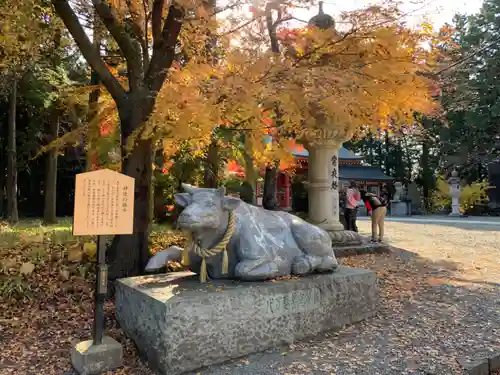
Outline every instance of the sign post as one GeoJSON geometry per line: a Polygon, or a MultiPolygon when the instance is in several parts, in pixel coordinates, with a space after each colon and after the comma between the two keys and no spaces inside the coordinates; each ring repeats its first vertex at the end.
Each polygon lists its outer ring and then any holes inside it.
{"type": "Polygon", "coordinates": [[[97,236],[97,270],[96,279],[95,302],[95,309],[93,337],[93,344],[96,345],[102,344],[102,340],[105,326],[104,313],[104,304],[107,292],[107,287],[108,271],[105,258],[106,242],[101,236],[97,236]]]}
{"type": "Polygon", "coordinates": [[[122,358],[122,346],[112,338],[104,336],[105,325],[104,312],[104,303],[107,293],[108,271],[105,254],[106,246],[105,235],[133,234],[134,202],[134,179],[130,177],[108,169],[97,170],[76,175],[73,229],[73,236],[97,235],[97,266],[95,300],[95,310],[92,340],[81,342],[74,347],[71,353],[71,358],[74,368],[81,374],[86,374],[90,368],[94,369],[98,367],[100,373],[121,366],[122,358]]]}

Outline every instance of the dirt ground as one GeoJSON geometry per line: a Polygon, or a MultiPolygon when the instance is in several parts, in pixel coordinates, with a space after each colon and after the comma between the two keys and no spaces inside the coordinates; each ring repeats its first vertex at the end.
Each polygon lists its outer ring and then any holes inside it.
{"type": "MultiPolygon", "coordinates": [[[[396,248],[389,254],[365,255],[341,259],[342,265],[366,268],[376,271],[380,280],[382,304],[379,314],[373,318],[339,332],[326,334],[291,346],[254,355],[229,363],[204,369],[201,374],[206,375],[239,374],[354,374],[358,375],[445,374],[463,374],[460,361],[500,351],[500,265],[498,261],[500,238],[500,232],[477,229],[462,229],[440,225],[408,224],[391,222],[386,224],[386,240],[396,248]]],[[[368,222],[359,222],[360,231],[368,235],[370,229],[368,222]]]]}
{"type": "MultiPolygon", "coordinates": [[[[289,346],[275,349],[198,371],[202,375],[243,374],[354,374],[358,375],[445,374],[462,374],[460,360],[500,351],[500,264],[498,260],[500,233],[489,230],[469,230],[437,225],[387,223],[387,239],[396,249],[388,254],[353,256],[340,260],[346,266],[367,268],[376,271],[380,281],[382,305],[376,317],[337,332],[332,332],[289,346]]],[[[69,358],[69,351],[73,342],[90,338],[91,333],[93,277],[90,271],[82,276],[81,269],[73,269],[67,258],[67,249],[61,245],[45,247],[34,272],[22,279],[21,287],[27,287],[26,298],[15,300],[1,297],[0,328],[0,375],[72,374],[69,358]]],[[[112,303],[107,303],[107,333],[123,343],[125,350],[125,366],[107,375],[149,375],[149,370],[137,357],[134,345],[123,336],[114,318],[112,303]]],[[[41,245],[19,243],[9,250],[2,249],[2,259],[15,258],[18,263],[33,258],[41,245]]],[[[369,222],[359,222],[362,232],[368,231],[369,222]]]]}

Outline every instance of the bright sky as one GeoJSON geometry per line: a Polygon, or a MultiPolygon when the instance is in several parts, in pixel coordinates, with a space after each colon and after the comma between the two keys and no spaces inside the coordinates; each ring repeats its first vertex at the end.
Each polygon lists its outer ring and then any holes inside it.
{"type": "MultiPolygon", "coordinates": [[[[438,28],[447,22],[451,22],[453,17],[456,13],[469,14],[477,13],[480,10],[483,0],[422,0],[418,1],[406,0],[402,0],[403,5],[400,8],[406,13],[411,13],[407,20],[409,24],[416,25],[425,22],[431,23],[438,28]]],[[[337,20],[340,12],[363,8],[372,4],[380,4],[380,1],[372,0],[324,0],[324,12],[331,15],[337,20]]],[[[301,19],[308,20],[318,12],[317,7],[307,10],[297,10],[293,12],[296,17],[301,19]]]]}

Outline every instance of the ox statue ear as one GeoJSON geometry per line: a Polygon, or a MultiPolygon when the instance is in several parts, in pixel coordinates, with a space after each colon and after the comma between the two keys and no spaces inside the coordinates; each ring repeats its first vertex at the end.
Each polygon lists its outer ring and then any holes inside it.
{"type": "Polygon", "coordinates": [[[181,183],[181,185],[183,189],[186,193],[193,194],[197,188],[189,184],[185,183],[181,183]]]}
{"type": "Polygon", "coordinates": [[[174,197],[176,204],[182,207],[185,207],[192,203],[192,196],[188,193],[177,193],[173,195],[175,196],[174,197]]]}
{"type": "Polygon", "coordinates": [[[223,199],[223,209],[227,211],[232,211],[236,209],[240,204],[241,203],[241,199],[234,197],[229,196],[225,196],[223,199]]]}

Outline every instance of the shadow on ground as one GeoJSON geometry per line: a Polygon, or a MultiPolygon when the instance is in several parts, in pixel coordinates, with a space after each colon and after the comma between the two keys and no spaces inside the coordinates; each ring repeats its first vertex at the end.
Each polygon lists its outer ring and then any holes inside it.
{"type": "MultiPolygon", "coordinates": [[[[380,281],[381,299],[380,310],[376,317],[336,332],[325,333],[313,338],[198,371],[199,375],[288,374],[293,375],[324,374],[348,375],[462,374],[458,362],[462,358],[471,358],[500,348],[500,276],[498,261],[487,268],[490,276],[487,282],[471,275],[461,264],[448,260],[436,262],[412,252],[394,248],[390,253],[356,255],[339,259],[344,266],[372,269],[377,272],[380,281]]],[[[73,342],[88,339],[92,328],[93,296],[93,274],[83,277],[72,275],[70,280],[62,281],[59,270],[63,248],[54,247],[47,255],[59,255],[54,261],[37,264],[37,270],[25,280],[32,286],[32,299],[18,302],[0,299],[0,305],[5,307],[0,317],[1,374],[59,374],[70,373],[69,352],[73,342]]],[[[116,323],[112,303],[106,303],[107,333],[125,345],[125,367],[107,375],[146,375],[151,373],[138,359],[131,341],[125,338],[116,323]]],[[[435,251],[439,255],[440,245],[436,244],[435,251]]],[[[470,255],[469,263],[474,264],[474,256],[470,255]]],[[[12,249],[16,254],[23,249],[12,249]]]]}
{"type": "Polygon", "coordinates": [[[376,271],[380,279],[381,297],[381,308],[377,316],[362,323],[347,327],[343,331],[326,333],[294,345],[278,348],[224,364],[203,369],[198,373],[203,375],[242,374],[354,374],[358,375],[445,374],[462,374],[459,362],[464,359],[490,355],[491,351],[500,351],[500,294],[499,285],[494,283],[482,283],[478,280],[470,281],[461,274],[461,265],[451,261],[441,261],[435,262],[409,251],[393,248],[391,253],[363,255],[343,258],[342,263],[347,266],[367,268],[376,271]]]}

